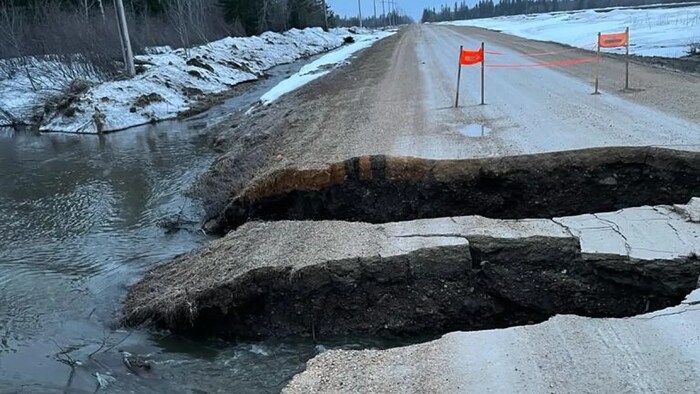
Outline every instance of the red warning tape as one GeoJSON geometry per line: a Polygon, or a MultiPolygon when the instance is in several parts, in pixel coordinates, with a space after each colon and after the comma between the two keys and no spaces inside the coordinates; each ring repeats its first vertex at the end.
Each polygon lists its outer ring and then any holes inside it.
{"type": "MultiPolygon", "coordinates": [[[[583,49],[595,49],[596,44],[591,44],[578,48],[571,48],[558,51],[542,52],[514,52],[514,54],[535,57],[542,56],[546,56],[569,52],[576,51],[583,49]]],[[[486,53],[491,55],[500,56],[508,55],[510,54],[502,52],[496,51],[485,51],[486,53]]]]}
{"type": "Polygon", "coordinates": [[[589,57],[587,58],[571,59],[538,63],[524,64],[492,64],[486,63],[486,68],[523,68],[544,67],[548,67],[563,66],[579,64],[596,62],[598,59],[598,57],[589,57]]]}
{"type": "Polygon", "coordinates": [[[520,53],[520,54],[533,57],[543,56],[547,56],[552,55],[580,50],[581,49],[595,49],[596,45],[597,44],[590,44],[590,45],[582,47],[583,48],[571,48],[558,51],[546,52],[538,52],[524,53],[526,52],[520,53]]]}

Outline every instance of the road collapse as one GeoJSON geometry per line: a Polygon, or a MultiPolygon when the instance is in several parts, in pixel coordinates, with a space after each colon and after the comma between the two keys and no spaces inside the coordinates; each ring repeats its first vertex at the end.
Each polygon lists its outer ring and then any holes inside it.
{"type": "Polygon", "coordinates": [[[492,158],[460,160],[430,160],[414,158],[382,156],[365,156],[331,164],[322,169],[285,169],[256,180],[229,203],[212,228],[224,233],[252,220],[340,220],[382,223],[427,218],[474,215],[503,219],[548,218],[617,210],[628,207],[685,202],[700,193],[700,153],[648,147],[618,147],[492,158]]]}
{"type": "Polygon", "coordinates": [[[680,226],[698,226],[689,213],[697,207],[643,206],[686,202],[700,192],[700,153],[654,148],[598,148],[584,150],[487,159],[439,161],[385,156],[361,157],[331,164],[325,169],[286,169],[255,181],[229,204],[218,220],[220,231],[235,230],[201,250],[186,254],[150,271],[145,278],[130,289],[124,309],[123,323],[130,326],[149,323],[184,334],[233,338],[255,338],[290,335],[326,336],[350,333],[408,335],[503,327],[540,322],[558,313],[607,318],[630,316],[675,305],[696,287],[700,266],[692,245],[673,232],[680,226]],[[679,246],[677,251],[649,251],[646,241],[622,230],[625,217],[650,218],[656,237],[672,237],[679,246]],[[561,216],[620,210],[621,223],[597,214],[587,219],[561,216]],[[589,241],[600,236],[621,241],[621,251],[589,241]]]}

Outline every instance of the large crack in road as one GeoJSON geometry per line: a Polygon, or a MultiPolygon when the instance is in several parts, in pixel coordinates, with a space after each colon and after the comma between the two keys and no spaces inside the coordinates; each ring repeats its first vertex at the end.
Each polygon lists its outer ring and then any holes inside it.
{"type": "Polygon", "coordinates": [[[436,217],[475,215],[506,219],[529,218],[547,218],[617,210],[624,208],[645,205],[683,203],[700,194],[700,153],[656,148],[631,148],[604,148],[497,158],[465,160],[431,160],[384,156],[365,156],[331,164],[321,169],[287,169],[269,174],[248,187],[230,203],[211,230],[228,231],[250,220],[343,220],[382,223],[436,217]]]}

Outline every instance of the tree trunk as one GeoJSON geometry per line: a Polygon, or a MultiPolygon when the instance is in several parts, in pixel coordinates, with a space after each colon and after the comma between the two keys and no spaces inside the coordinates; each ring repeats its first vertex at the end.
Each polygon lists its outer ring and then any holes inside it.
{"type": "Polygon", "coordinates": [[[132,47],[131,46],[127,23],[124,6],[122,0],[114,0],[117,13],[120,35],[122,43],[122,48],[127,74],[132,77],[136,74],[135,69],[132,47]]]}

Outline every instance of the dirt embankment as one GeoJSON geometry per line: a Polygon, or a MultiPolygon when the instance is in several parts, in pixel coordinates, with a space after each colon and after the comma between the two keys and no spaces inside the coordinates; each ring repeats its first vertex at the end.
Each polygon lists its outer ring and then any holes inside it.
{"type": "Polygon", "coordinates": [[[184,334],[236,338],[256,338],[294,334],[320,336],[354,333],[381,334],[437,334],[449,331],[504,327],[541,321],[555,314],[575,314],[598,317],[629,316],[676,304],[696,286],[700,263],[696,258],[640,260],[624,256],[581,253],[579,242],[566,229],[549,220],[526,223],[492,220],[487,227],[474,226],[481,218],[436,219],[420,224],[421,231],[408,232],[410,223],[395,223],[390,226],[343,222],[288,222],[250,223],[203,249],[180,257],[149,272],[144,279],[130,289],[124,310],[124,322],[131,326],[146,322],[184,334]]]}
{"type": "Polygon", "coordinates": [[[682,203],[700,194],[700,153],[656,148],[603,148],[510,157],[464,160],[431,160],[383,156],[365,156],[331,164],[322,169],[288,169],[276,171],[258,179],[232,201],[209,229],[225,233],[250,220],[345,220],[379,223],[427,218],[470,215],[481,215],[493,218],[511,219],[524,218],[546,218],[616,210],[634,206],[682,203]]]}

